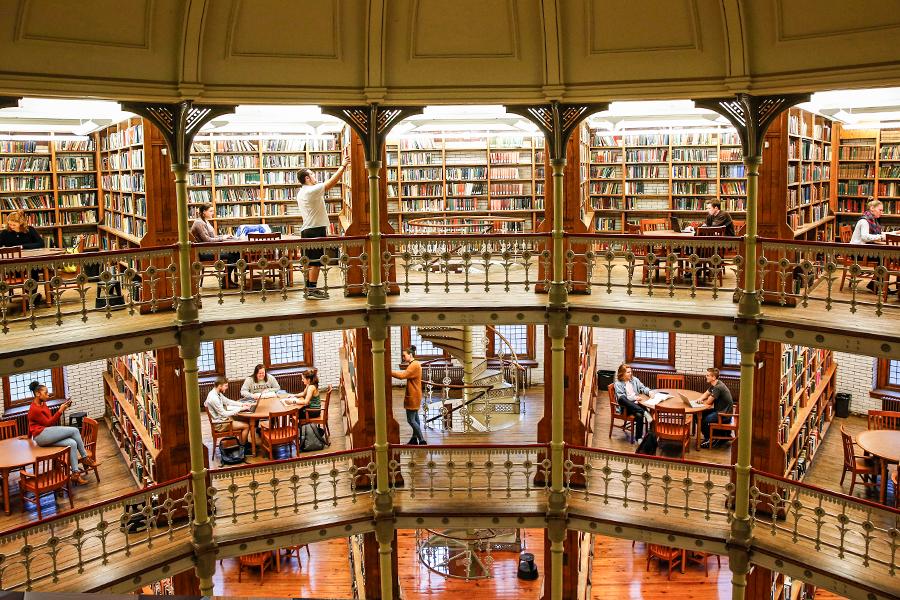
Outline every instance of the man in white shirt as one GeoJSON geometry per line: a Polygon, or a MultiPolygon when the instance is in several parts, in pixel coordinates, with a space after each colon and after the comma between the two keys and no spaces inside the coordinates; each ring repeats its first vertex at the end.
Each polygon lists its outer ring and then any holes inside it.
{"type": "Polygon", "coordinates": [[[221,376],[216,379],[214,387],[210,391],[204,403],[207,411],[210,415],[213,429],[217,432],[234,432],[242,444],[247,444],[249,426],[246,422],[234,420],[232,416],[251,408],[252,404],[247,404],[227,398],[224,394],[228,387],[228,382],[225,377],[221,376]]]}
{"type": "MultiPolygon", "coordinates": [[[[325,202],[325,194],[339,182],[345,170],[349,164],[349,158],[344,158],[342,164],[333,176],[323,183],[318,183],[314,172],[306,168],[298,170],[298,176],[301,186],[297,193],[296,198],[302,219],[301,238],[323,238],[327,236],[329,220],[325,202]]],[[[326,290],[317,289],[318,278],[321,264],[320,260],[324,252],[324,248],[309,248],[303,251],[309,262],[309,271],[306,283],[305,297],[315,299],[327,299],[329,296],[326,290]]]]}

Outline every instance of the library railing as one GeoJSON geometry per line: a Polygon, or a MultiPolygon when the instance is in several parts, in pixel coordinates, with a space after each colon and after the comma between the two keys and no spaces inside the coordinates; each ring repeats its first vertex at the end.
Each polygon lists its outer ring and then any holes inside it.
{"type": "Polygon", "coordinates": [[[22,325],[34,330],[43,325],[58,325],[75,320],[86,322],[92,314],[109,318],[116,311],[124,310],[132,314],[136,312],[155,312],[173,307],[177,301],[177,254],[173,247],[157,247],[145,249],[119,250],[78,254],[64,254],[18,258],[3,258],[0,262],[0,323],[3,333],[8,333],[11,327],[22,325]]]}
{"type": "Polygon", "coordinates": [[[84,591],[112,583],[117,579],[130,579],[131,573],[152,554],[158,563],[191,554],[191,525],[193,514],[189,475],[170,482],[152,486],[119,497],[76,509],[7,531],[0,534],[0,589],[76,589],[84,591]]]}
{"type": "Polygon", "coordinates": [[[533,290],[536,284],[547,284],[546,276],[550,271],[549,234],[532,233],[508,234],[384,235],[388,247],[383,256],[384,280],[388,281],[392,272],[396,272],[397,283],[403,293],[418,288],[425,292],[436,291],[448,292],[533,290]]]}
{"type": "Polygon", "coordinates": [[[564,473],[570,510],[585,516],[610,511],[612,518],[630,515],[638,519],[652,520],[657,527],[663,519],[668,527],[696,532],[700,522],[707,531],[714,530],[718,536],[727,536],[734,496],[733,470],[732,466],[640,455],[575,446],[567,447],[564,473]]]}
{"type": "Polygon", "coordinates": [[[192,246],[195,252],[191,268],[194,281],[194,295],[201,303],[204,298],[214,299],[219,304],[243,303],[252,298],[275,301],[306,297],[309,292],[307,285],[314,269],[318,268],[316,279],[318,289],[332,294],[351,295],[363,295],[367,292],[369,267],[366,249],[367,236],[354,236],[300,239],[297,235],[244,242],[197,243],[192,246]]]}
{"type": "Polygon", "coordinates": [[[820,559],[829,558],[848,572],[862,568],[877,575],[894,577],[900,574],[900,511],[882,505],[775,476],[753,472],[751,487],[751,521],[754,527],[754,542],[774,552],[789,547],[806,548],[820,559]]]}
{"type": "Polygon", "coordinates": [[[611,294],[624,291],[626,295],[642,294],[655,297],[723,298],[730,302],[741,286],[743,267],[743,240],[739,238],[697,236],[685,237],[669,233],[665,235],[637,234],[598,235],[594,234],[567,234],[568,248],[565,261],[567,279],[571,289],[590,293],[594,290],[611,294]]]}
{"type": "Polygon", "coordinates": [[[879,245],[875,244],[857,245],[796,240],[792,241],[761,238],[759,245],[758,293],[761,300],[788,306],[820,306],[829,311],[842,306],[851,312],[877,316],[900,313],[900,305],[895,301],[888,302],[889,287],[893,285],[895,290],[900,286],[900,245],[879,245]]]}

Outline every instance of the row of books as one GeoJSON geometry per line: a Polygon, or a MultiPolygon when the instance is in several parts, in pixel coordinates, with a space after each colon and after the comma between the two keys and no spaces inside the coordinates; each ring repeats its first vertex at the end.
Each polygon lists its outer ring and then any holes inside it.
{"type": "Polygon", "coordinates": [[[5,172],[46,172],[50,171],[50,156],[20,156],[18,157],[0,157],[0,171],[5,172]]]}
{"type": "Polygon", "coordinates": [[[58,188],[61,190],[72,190],[96,188],[96,180],[94,174],[84,174],[80,175],[74,175],[58,176],[57,181],[58,188]]]}
{"type": "Polygon", "coordinates": [[[214,182],[216,186],[245,186],[258,186],[260,183],[260,173],[257,171],[237,171],[233,172],[216,172],[214,175],[214,182]]]}
{"type": "Polygon", "coordinates": [[[128,127],[122,131],[112,132],[106,135],[101,135],[101,151],[107,152],[120,149],[125,147],[139,145],[143,143],[143,127],[142,122],[128,127]]]}
{"type": "Polygon", "coordinates": [[[129,174],[104,174],[102,177],[102,186],[105,191],[131,192],[134,193],[143,193],[145,189],[145,180],[143,172],[133,172],[129,174]]]}
{"type": "Polygon", "coordinates": [[[827,144],[816,143],[809,140],[788,139],[788,158],[792,160],[815,161],[831,161],[831,146],[827,144]]]}
{"type": "Polygon", "coordinates": [[[58,195],[58,205],[61,207],[80,207],[97,206],[97,196],[93,193],[67,193],[58,195]]]}
{"type": "Polygon", "coordinates": [[[839,160],[874,160],[875,156],[875,145],[851,145],[847,142],[842,142],[838,152],[838,156],[839,160]]]}
{"type": "Polygon", "coordinates": [[[130,150],[104,154],[101,158],[101,168],[103,171],[114,170],[131,170],[144,168],[144,150],[141,148],[131,148],[130,150]]]}
{"type": "Polygon", "coordinates": [[[146,234],[146,221],[129,216],[111,212],[107,212],[104,216],[104,224],[109,227],[113,228],[126,234],[141,238],[146,234]]]}
{"type": "Polygon", "coordinates": [[[490,172],[490,176],[491,180],[499,180],[532,179],[531,167],[493,167],[490,172]]]}
{"type": "Polygon", "coordinates": [[[0,197],[0,209],[5,210],[36,209],[46,208],[53,209],[53,196],[41,194],[42,195],[10,196],[0,197]]]}
{"type": "Polygon", "coordinates": [[[57,156],[56,161],[57,170],[69,172],[90,171],[95,170],[95,161],[93,155],[65,155],[63,156],[57,156]]]}
{"type": "Polygon", "coordinates": [[[690,132],[674,134],[663,133],[655,134],[629,135],[616,135],[602,133],[594,130],[590,138],[590,146],[601,147],[617,147],[623,144],[629,146],[657,146],[670,145],[674,146],[733,145],[739,145],[740,141],[736,133],[724,132],[690,132]]]}
{"type": "Polygon", "coordinates": [[[263,157],[263,168],[301,168],[306,166],[306,156],[303,154],[265,154],[263,157]]]}
{"type": "Polygon", "coordinates": [[[875,168],[874,164],[866,164],[862,163],[858,164],[854,163],[843,163],[839,165],[838,174],[838,178],[875,178],[875,168]]]}
{"type": "Polygon", "coordinates": [[[815,223],[829,216],[830,212],[830,206],[826,203],[813,204],[808,210],[799,210],[795,212],[791,212],[787,214],[787,224],[793,229],[797,229],[809,223],[815,223]]]}
{"type": "Polygon", "coordinates": [[[97,215],[96,211],[86,210],[88,211],[64,211],[60,213],[60,222],[64,225],[97,224],[97,215]]]}
{"type": "Polygon", "coordinates": [[[515,151],[497,152],[492,152],[489,153],[489,160],[491,164],[531,164],[532,160],[531,153],[527,151],[513,152],[515,151]]]}
{"type": "Polygon", "coordinates": [[[223,202],[259,202],[260,198],[259,187],[248,187],[246,188],[227,188],[215,190],[215,199],[216,203],[223,202]]]}
{"type": "Polygon", "coordinates": [[[866,196],[870,196],[873,194],[874,186],[873,182],[869,181],[852,180],[838,181],[838,194],[841,195],[866,196]]]}
{"type": "Polygon", "coordinates": [[[17,175],[15,176],[0,176],[0,191],[5,192],[31,191],[52,190],[52,181],[50,176],[23,176],[17,175]]]}
{"type": "Polygon", "coordinates": [[[146,214],[147,204],[146,197],[142,196],[120,195],[108,196],[108,202],[106,206],[107,210],[122,212],[146,218],[146,214]]]}

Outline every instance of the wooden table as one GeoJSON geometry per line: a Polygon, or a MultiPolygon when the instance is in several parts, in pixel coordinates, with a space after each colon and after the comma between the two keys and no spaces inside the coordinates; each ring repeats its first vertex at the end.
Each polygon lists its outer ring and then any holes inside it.
{"type": "Polygon", "coordinates": [[[260,398],[254,412],[243,412],[236,414],[233,418],[248,421],[250,428],[250,436],[252,447],[252,454],[255,455],[257,442],[256,435],[256,427],[259,421],[264,419],[268,419],[271,412],[282,412],[293,409],[298,409],[301,407],[284,404],[283,400],[296,397],[291,394],[285,394],[283,395],[260,398]]]}
{"type": "Polygon", "coordinates": [[[661,407],[669,409],[676,409],[683,408],[691,421],[692,425],[696,424],[696,436],[695,447],[699,450],[700,446],[701,430],[699,418],[693,419],[694,414],[695,415],[711,409],[708,407],[690,407],[684,404],[677,394],[681,394],[691,402],[698,400],[702,393],[697,391],[682,389],[656,389],[651,392],[660,392],[667,393],[673,396],[653,406],[646,405],[646,401],[650,399],[642,395],[639,403],[653,411],[657,407],[661,407]]]}
{"type": "Polygon", "coordinates": [[[29,437],[17,437],[0,441],[0,476],[2,480],[4,511],[8,516],[10,512],[9,475],[13,470],[21,469],[43,457],[57,453],[63,446],[51,446],[43,447],[39,446],[29,437]]]}
{"type": "Polygon", "coordinates": [[[887,463],[900,463],[900,430],[869,430],[860,433],[857,438],[857,444],[865,451],[879,458],[881,469],[880,503],[884,504],[886,500],[887,479],[886,481],[887,463]]]}
{"type": "Polygon", "coordinates": [[[696,232],[676,232],[673,230],[654,230],[643,232],[641,235],[648,237],[694,237],[696,232]]]}

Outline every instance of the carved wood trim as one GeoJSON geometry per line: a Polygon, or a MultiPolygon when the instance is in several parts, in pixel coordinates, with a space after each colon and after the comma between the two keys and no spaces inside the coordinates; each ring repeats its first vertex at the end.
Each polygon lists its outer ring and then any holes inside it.
{"type": "Polygon", "coordinates": [[[521,116],[532,122],[544,133],[547,152],[550,159],[565,159],[566,145],[573,132],[577,129],[582,120],[591,114],[608,109],[608,103],[572,104],[564,104],[554,101],[549,104],[541,105],[507,106],[507,111],[521,116]]]}

